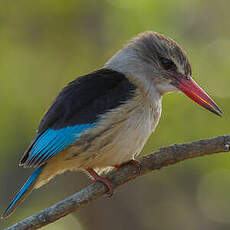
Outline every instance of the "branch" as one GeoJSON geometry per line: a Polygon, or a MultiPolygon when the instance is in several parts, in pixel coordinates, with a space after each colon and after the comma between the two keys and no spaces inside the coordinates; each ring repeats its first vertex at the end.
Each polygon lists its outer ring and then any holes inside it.
{"type": "MultiPolygon", "coordinates": [[[[224,135],[226,136],[221,136],[194,142],[182,144],[178,144],[162,148],[153,153],[139,159],[142,166],[140,173],[138,174],[136,167],[130,164],[128,164],[121,168],[108,174],[108,179],[109,177],[114,188],[115,188],[137,177],[162,168],[190,158],[193,158],[216,153],[226,152],[230,151],[229,147],[230,145],[230,135],[224,135]]],[[[61,218],[88,205],[91,202],[103,196],[107,191],[106,186],[99,182],[96,182],[62,201],[52,206],[9,227],[5,230],[34,230],[40,228],[61,218]]]]}

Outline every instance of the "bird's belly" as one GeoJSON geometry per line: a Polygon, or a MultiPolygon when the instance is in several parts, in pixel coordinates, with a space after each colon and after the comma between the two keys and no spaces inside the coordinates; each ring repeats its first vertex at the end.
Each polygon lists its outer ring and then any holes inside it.
{"type": "Polygon", "coordinates": [[[103,137],[99,141],[90,151],[97,152],[96,157],[89,162],[92,168],[98,168],[110,166],[119,165],[130,160],[134,158],[134,156],[139,154],[143,148],[148,138],[151,133],[151,126],[147,124],[137,125],[133,124],[129,124],[127,121],[123,126],[118,129],[112,129],[103,137]],[[103,144],[103,142],[106,143],[107,144],[103,144]]]}
{"type": "Polygon", "coordinates": [[[108,123],[106,122],[97,128],[87,136],[87,135],[73,146],[68,150],[69,159],[76,168],[102,168],[121,164],[126,162],[132,159],[141,152],[148,138],[152,132],[155,128],[158,122],[160,114],[160,108],[159,111],[159,116],[154,116],[156,115],[156,111],[153,112],[150,106],[145,107],[141,105],[130,111],[128,115],[122,118],[122,115],[118,116],[114,119],[110,119],[108,123]]]}

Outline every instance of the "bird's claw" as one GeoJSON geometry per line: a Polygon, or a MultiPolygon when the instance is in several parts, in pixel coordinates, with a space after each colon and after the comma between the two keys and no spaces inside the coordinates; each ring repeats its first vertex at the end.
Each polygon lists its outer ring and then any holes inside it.
{"type": "Polygon", "coordinates": [[[92,182],[92,183],[99,182],[103,183],[108,189],[109,197],[113,197],[112,196],[114,193],[114,189],[112,183],[110,182],[110,178],[105,178],[100,176],[92,169],[87,169],[87,172],[95,179],[92,182]]]}

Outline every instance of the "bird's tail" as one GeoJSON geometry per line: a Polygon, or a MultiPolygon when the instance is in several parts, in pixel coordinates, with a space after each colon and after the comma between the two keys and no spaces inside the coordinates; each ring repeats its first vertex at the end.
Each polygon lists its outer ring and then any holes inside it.
{"type": "Polygon", "coordinates": [[[11,214],[22,202],[29,194],[32,190],[36,181],[42,170],[44,166],[45,165],[39,166],[41,167],[36,168],[32,175],[31,175],[23,186],[20,190],[16,195],[9,205],[8,207],[2,215],[1,218],[5,218],[11,214]]]}

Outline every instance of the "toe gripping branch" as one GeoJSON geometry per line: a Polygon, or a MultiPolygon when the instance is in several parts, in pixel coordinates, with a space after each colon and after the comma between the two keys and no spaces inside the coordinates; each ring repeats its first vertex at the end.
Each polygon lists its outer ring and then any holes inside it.
{"type": "Polygon", "coordinates": [[[94,170],[95,169],[89,168],[88,167],[87,172],[95,179],[91,182],[93,183],[98,182],[98,181],[104,184],[108,188],[108,192],[111,197],[114,193],[113,185],[111,183],[109,179],[110,178],[105,178],[98,175],[94,170]]]}
{"type": "MultiPolygon", "coordinates": [[[[114,189],[112,183],[111,183],[109,178],[102,177],[95,172],[94,169],[90,168],[86,169],[86,171],[92,176],[94,180],[93,179],[92,183],[99,182],[103,183],[108,188],[108,192],[110,196],[111,197],[114,193],[114,189]]],[[[135,166],[136,167],[138,171],[137,174],[139,175],[141,171],[142,167],[139,161],[134,160],[130,160],[130,161],[120,165],[115,165],[114,167],[117,169],[122,168],[120,167],[124,166],[128,164],[131,164],[135,166]]]]}

